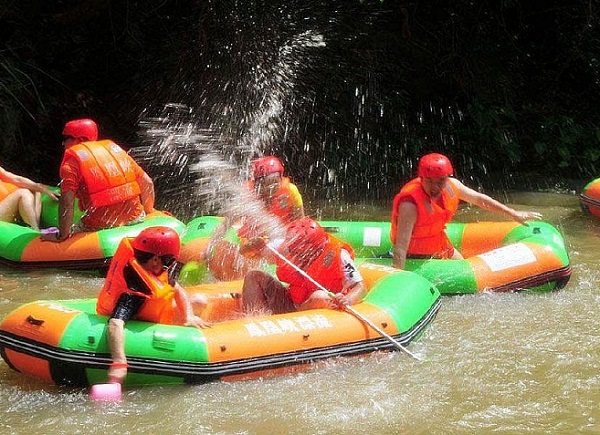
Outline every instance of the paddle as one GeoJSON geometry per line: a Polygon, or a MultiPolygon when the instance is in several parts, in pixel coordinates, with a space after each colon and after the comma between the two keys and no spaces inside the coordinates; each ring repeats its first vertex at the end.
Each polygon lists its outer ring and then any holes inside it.
{"type": "MultiPolygon", "coordinates": [[[[368,325],[374,330],[393,344],[398,349],[406,353],[417,360],[422,361],[422,359],[418,357],[403,346],[392,337],[367,318],[358,312],[349,305],[345,305],[344,309],[368,325]]],[[[275,255],[286,263],[303,276],[310,281],[320,289],[326,292],[331,298],[335,295],[315,280],[303,270],[301,269],[280,253],[274,248],[268,244],[266,244],[267,248],[275,255]]]]}

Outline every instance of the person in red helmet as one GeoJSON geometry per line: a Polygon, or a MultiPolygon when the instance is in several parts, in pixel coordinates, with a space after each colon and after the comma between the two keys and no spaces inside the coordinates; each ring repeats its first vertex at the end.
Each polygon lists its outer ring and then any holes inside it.
{"type": "Polygon", "coordinates": [[[128,366],[125,351],[124,325],[128,320],[133,319],[156,323],[192,326],[203,328],[210,325],[194,313],[194,308],[201,310],[206,306],[207,300],[204,295],[196,294],[190,297],[172,276],[180,253],[180,237],[172,228],[158,226],[146,228],[136,238],[124,238],[120,243],[110,264],[106,278],[97,300],[96,310],[98,314],[109,316],[108,325],[108,341],[113,361],[109,370],[109,382],[122,383],[126,376],[128,366]]]}
{"type": "Polygon", "coordinates": [[[453,247],[444,230],[446,225],[453,217],[458,208],[460,201],[464,201],[488,211],[506,215],[519,222],[523,223],[532,219],[541,219],[542,214],[532,211],[518,211],[466,186],[453,177],[454,171],[451,161],[443,154],[431,153],[421,157],[418,167],[418,177],[406,183],[393,199],[390,238],[393,244],[393,267],[404,268],[406,258],[425,258],[462,259],[460,252],[453,247]]]}
{"type": "Polygon", "coordinates": [[[154,186],[152,180],[138,164],[119,146],[111,140],[98,140],[98,126],[92,119],[76,119],[66,123],[63,130],[63,138],[64,154],[60,169],[61,187],[61,195],[59,203],[59,232],[43,235],[42,239],[58,242],[67,239],[75,231],[92,231],[140,222],[154,210],[154,186]],[[79,206],[84,213],[80,223],[73,228],[73,219],[75,198],[79,198],[79,206]]]}
{"type": "MultiPolygon", "coordinates": [[[[296,220],[304,217],[303,200],[296,185],[293,184],[288,177],[284,177],[284,167],[280,160],[274,156],[267,156],[254,160],[251,164],[252,179],[249,183],[250,187],[265,206],[268,212],[279,219],[284,226],[296,220]]],[[[250,219],[246,219],[246,221],[238,232],[241,237],[249,238],[257,235],[257,225],[250,219]]]]}
{"type": "Polygon", "coordinates": [[[34,182],[28,178],[17,175],[1,167],[0,168],[0,221],[11,222],[22,221],[36,231],[40,231],[41,199],[41,192],[49,195],[53,200],[58,201],[57,195],[42,184],[34,182]]]}
{"type": "MultiPolygon", "coordinates": [[[[350,246],[330,235],[314,220],[305,217],[288,224],[284,238],[270,242],[270,248],[277,251],[279,255],[270,254],[276,265],[276,274],[278,279],[261,270],[251,270],[245,276],[242,292],[242,303],[245,313],[271,313],[275,314],[319,308],[329,308],[342,309],[346,306],[355,304],[362,300],[367,292],[361,275],[354,265],[354,252],[350,246]],[[330,296],[328,292],[324,291],[321,286],[335,295],[330,296]],[[304,272],[297,272],[296,267],[304,272]]],[[[263,238],[253,238],[241,247],[241,254],[250,256],[259,255],[269,258],[265,251],[267,241],[263,238]]]]}
{"type": "Polygon", "coordinates": [[[243,211],[239,206],[227,216],[221,225],[215,230],[204,255],[212,274],[218,279],[227,280],[243,277],[247,271],[256,266],[256,261],[252,261],[240,255],[238,246],[223,238],[231,227],[235,227],[237,235],[242,241],[260,236],[271,236],[273,230],[281,230],[286,225],[296,220],[304,217],[303,199],[296,185],[291,182],[289,178],[284,176],[284,166],[276,156],[266,156],[252,161],[250,165],[250,173],[251,177],[247,185],[248,189],[243,190],[240,200],[244,206],[243,211]]]}

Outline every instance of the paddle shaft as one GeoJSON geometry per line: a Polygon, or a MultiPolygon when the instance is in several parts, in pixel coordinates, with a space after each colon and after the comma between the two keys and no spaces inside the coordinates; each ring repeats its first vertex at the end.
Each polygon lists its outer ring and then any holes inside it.
{"type": "MultiPolygon", "coordinates": [[[[407,349],[392,337],[367,318],[348,305],[344,305],[344,309],[368,325],[374,330],[393,344],[398,349],[406,353],[417,360],[421,361],[421,359],[407,349]]],[[[331,298],[334,294],[323,286],[304,271],[280,253],[274,248],[268,244],[266,244],[267,248],[274,254],[303,276],[310,281],[320,289],[326,292],[331,298]]]]}

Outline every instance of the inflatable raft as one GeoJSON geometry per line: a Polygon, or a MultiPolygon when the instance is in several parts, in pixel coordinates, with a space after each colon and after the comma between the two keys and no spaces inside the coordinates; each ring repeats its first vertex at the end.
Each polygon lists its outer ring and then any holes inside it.
{"type": "MultiPolygon", "coordinates": [[[[23,269],[46,268],[79,269],[92,269],[106,267],[122,238],[136,236],[143,228],[160,225],[171,227],[182,235],[186,229],[186,225],[174,217],[163,212],[156,211],[151,214],[142,222],[138,224],[119,227],[91,232],[79,233],[59,243],[42,241],[40,237],[40,233],[27,226],[6,222],[0,222],[0,263],[9,266],[23,269]]],[[[58,204],[43,194],[41,222],[41,228],[58,226],[58,204]]],[[[76,222],[82,215],[79,211],[76,215],[76,222]]]]}
{"type": "Polygon", "coordinates": [[[600,178],[596,178],[590,182],[584,187],[580,196],[580,206],[585,212],[589,213],[594,216],[600,217],[600,178]]]}
{"type": "MultiPolygon", "coordinates": [[[[397,350],[390,338],[405,346],[418,337],[435,316],[440,306],[440,293],[430,282],[412,273],[378,265],[364,263],[360,267],[370,291],[364,301],[351,307],[387,334],[388,338],[382,337],[357,316],[346,311],[322,309],[250,318],[239,318],[241,281],[222,282],[187,288],[190,293],[199,291],[209,295],[209,304],[201,315],[215,323],[206,329],[131,321],[126,324],[126,352],[130,369],[125,385],[164,384],[192,384],[216,380],[249,378],[288,370],[327,358],[363,354],[380,350],[397,350]]],[[[111,361],[106,334],[107,317],[95,315],[95,299],[39,301],[21,306],[8,315],[0,325],[0,354],[12,369],[59,385],[82,386],[106,382],[108,367],[111,361]]]]}
{"type": "MultiPolygon", "coordinates": [[[[465,260],[408,259],[405,268],[426,278],[436,285],[442,294],[466,294],[482,292],[531,291],[542,292],[560,289],[568,282],[571,274],[570,262],[563,237],[557,228],[543,221],[530,221],[527,226],[514,222],[449,223],[446,231],[453,244],[464,256],[465,260]]],[[[380,264],[391,265],[391,254],[392,247],[389,237],[390,223],[384,222],[320,221],[326,231],[351,244],[355,250],[356,257],[380,264]]],[[[234,231],[229,231],[224,240],[215,245],[209,259],[195,258],[199,263],[206,262],[209,271],[220,279],[231,279],[240,278],[250,266],[238,255],[236,246],[239,242],[234,231]]],[[[206,247],[211,233],[220,220],[212,216],[193,219],[188,238],[198,237],[193,243],[206,247]]]]}

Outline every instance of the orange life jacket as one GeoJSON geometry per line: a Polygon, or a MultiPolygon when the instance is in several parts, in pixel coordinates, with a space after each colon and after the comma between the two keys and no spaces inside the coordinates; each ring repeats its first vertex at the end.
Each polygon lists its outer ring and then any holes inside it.
{"type": "Polygon", "coordinates": [[[109,140],[93,141],[80,143],[66,149],[64,154],[63,161],[67,158],[74,158],[78,162],[82,177],[88,192],[90,202],[93,207],[101,207],[115,204],[140,196],[140,188],[136,180],[134,169],[132,165],[133,160],[121,147],[109,140]]]}
{"type": "Polygon", "coordinates": [[[164,324],[174,324],[174,310],[173,303],[175,292],[174,288],[169,284],[168,275],[166,271],[159,276],[155,276],[144,269],[134,257],[130,238],[124,238],[120,243],[110,264],[106,279],[98,297],[96,309],[98,314],[111,316],[121,294],[128,293],[144,297],[146,300],[136,315],[135,319],[164,324]],[[123,272],[124,268],[128,263],[151,290],[151,294],[137,292],[128,288],[123,272]]]}
{"type": "MultiPolygon", "coordinates": [[[[279,183],[278,188],[268,205],[268,211],[279,218],[284,225],[289,224],[293,219],[294,204],[290,190],[290,179],[287,177],[282,177],[279,183]]],[[[244,238],[250,238],[265,235],[263,234],[259,234],[255,224],[249,219],[244,219],[244,223],[238,231],[238,236],[244,238]]],[[[255,185],[251,180],[248,185],[251,191],[254,191],[255,185]]]]}
{"type": "MultiPolygon", "coordinates": [[[[353,259],[354,257],[354,252],[351,246],[345,243],[328,234],[329,240],[324,249],[307,267],[302,268],[306,274],[332,293],[338,293],[343,291],[343,281],[344,273],[341,263],[341,250],[344,249],[348,251],[353,259]]],[[[289,284],[288,291],[293,302],[297,305],[299,305],[306,301],[314,291],[318,289],[316,285],[281,259],[278,257],[276,263],[277,267],[276,272],[277,276],[280,280],[289,284]]],[[[294,264],[298,263],[293,256],[287,253],[286,257],[294,264]]]]}
{"type": "Polygon", "coordinates": [[[397,234],[398,209],[402,201],[410,197],[417,208],[417,219],[414,225],[407,253],[409,255],[424,255],[442,258],[449,258],[453,252],[453,247],[444,230],[446,225],[452,218],[458,208],[459,202],[458,194],[450,179],[443,190],[440,198],[434,201],[424,190],[420,178],[415,178],[403,186],[401,190],[395,197],[393,201],[390,238],[395,245],[397,234]]]}
{"type": "Polygon", "coordinates": [[[19,187],[13,184],[8,182],[0,181],[0,201],[4,200],[6,197],[15,191],[19,189],[19,187]]]}

